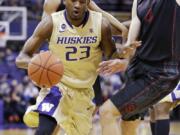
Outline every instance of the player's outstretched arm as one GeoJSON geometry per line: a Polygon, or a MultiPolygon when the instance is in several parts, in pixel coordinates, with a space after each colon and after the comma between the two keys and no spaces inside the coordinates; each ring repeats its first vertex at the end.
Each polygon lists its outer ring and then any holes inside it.
{"type": "Polygon", "coordinates": [[[132,19],[131,24],[129,30],[127,42],[122,46],[121,51],[122,49],[120,56],[120,57],[125,58],[131,58],[134,54],[136,50],[136,48],[140,46],[141,44],[141,42],[137,41],[139,35],[141,24],[141,23],[137,15],[137,0],[134,0],[132,11],[132,19]]]}
{"type": "Polygon", "coordinates": [[[95,2],[91,0],[89,6],[88,4],[88,8],[95,11],[100,12],[102,13],[104,17],[108,19],[112,27],[112,34],[115,35],[122,35],[123,37],[127,37],[128,31],[128,29],[119,21],[113,16],[105,11],[98,7],[95,2]]]}
{"type": "MultiPolygon", "coordinates": [[[[112,40],[112,36],[111,32],[110,25],[109,21],[105,18],[103,18],[102,25],[102,33],[101,31],[102,35],[101,46],[107,60],[108,59],[112,58],[113,55],[117,54],[115,45],[113,41],[112,40]]],[[[104,74],[108,73],[113,70],[113,72],[117,72],[117,70],[120,71],[124,71],[126,69],[128,62],[127,60],[116,59],[116,61],[114,60],[105,61],[100,63],[99,68],[98,67],[97,72],[104,74]],[[111,61],[116,62],[112,64],[116,65],[114,64],[118,63],[118,66],[114,67],[109,65],[110,62],[111,64],[111,61]],[[104,63],[106,64],[108,65],[104,65],[104,63]],[[105,68],[108,67],[107,69],[105,68]]]]}
{"type": "MultiPolygon", "coordinates": [[[[140,21],[137,16],[136,10],[137,4],[137,0],[134,0],[132,14],[132,19],[128,36],[128,40],[126,44],[123,47],[121,52],[123,53],[117,56],[124,57],[126,58],[131,56],[135,50],[141,43],[141,42],[136,41],[138,37],[140,29],[141,24],[140,21]]],[[[105,74],[109,75],[118,72],[123,71],[123,65],[124,65],[124,69],[126,69],[125,67],[126,67],[128,63],[128,59],[122,59],[124,60],[117,59],[113,59],[115,60],[105,61],[101,63],[100,63],[98,71],[101,74],[105,74]]]]}
{"type": "Polygon", "coordinates": [[[44,2],[43,9],[43,13],[42,18],[44,18],[49,15],[50,15],[55,12],[56,12],[61,2],[61,0],[45,0],[44,2]]]}
{"type": "Polygon", "coordinates": [[[141,23],[137,15],[137,0],[134,0],[132,11],[132,19],[129,30],[128,37],[126,45],[127,43],[127,45],[132,43],[132,42],[136,41],[139,35],[141,24],[141,23]]]}
{"type": "Polygon", "coordinates": [[[101,44],[100,44],[105,55],[106,59],[110,59],[114,52],[116,52],[116,49],[115,44],[112,39],[112,35],[109,21],[108,21],[104,16],[102,20],[101,37],[101,44]]]}
{"type": "Polygon", "coordinates": [[[34,52],[37,51],[42,44],[45,40],[50,38],[52,31],[53,27],[53,23],[52,22],[51,16],[48,16],[39,23],[31,37],[27,40],[23,48],[20,53],[17,57],[16,60],[16,64],[19,68],[23,68],[27,69],[28,65],[29,62],[34,52]]]}

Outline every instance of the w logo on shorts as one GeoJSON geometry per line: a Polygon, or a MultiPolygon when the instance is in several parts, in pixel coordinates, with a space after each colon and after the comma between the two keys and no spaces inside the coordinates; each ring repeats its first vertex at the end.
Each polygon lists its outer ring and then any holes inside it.
{"type": "Polygon", "coordinates": [[[49,115],[47,116],[52,116],[56,110],[59,104],[60,100],[62,96],[58,87],[55,86],[51,88],[49,92],[41,101],[38,105],[37,111],[41,113],[42,114],[49,115]]]}
{"type": "Polygon", "coordinates": [[[42,111],[45,112],[49,112],[54,106],[54,104],[47,103],[43,103],[42,106],[42,111]]]}

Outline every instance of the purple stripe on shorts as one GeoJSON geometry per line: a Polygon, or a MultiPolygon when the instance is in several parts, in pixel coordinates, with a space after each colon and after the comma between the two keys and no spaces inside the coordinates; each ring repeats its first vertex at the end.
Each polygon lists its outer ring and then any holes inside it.
{"type": "Polygon", "coordinates": [[[180,85],[179,83],[176,89],[178,91],[180,91],[180,85]]]}
{"type": "Polygon", "coordinates": [[[173,101],[180,100],[180,84],[178,84],[178,85],[175,89],[171,94],[172,98],[173,101]]]}
{"type": "Polygon", "coordinates": [[[56,109],[57,108],[61,98],[62,97],[61,92],[60,92],[58,87],[54,86],[50,89],[50,92],[48,94],[39,105],[37,110],[39,113],[51,116],[53,115],[56,109]]]}
{"type": "Polygon", "coordinates": [[[180,97],[177,97],[175,93],[173,91],[171,94],[173,102],[177,100],[180,100],[180,97]]]}

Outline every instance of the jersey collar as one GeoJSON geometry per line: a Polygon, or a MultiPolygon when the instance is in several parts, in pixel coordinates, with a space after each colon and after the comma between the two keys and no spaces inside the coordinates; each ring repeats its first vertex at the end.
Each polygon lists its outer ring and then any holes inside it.
{"type": "MultiPolygon", "coordinates": [[[[80,26],[83,28],[87,23],[89,18],[89,11],[90,10],[86,11],[83,21],[82,21],[80,26]]],[[[67,12],[68,11],[64,10],[64,16],[66,21],[69,26],[73,29],[73,26],[70,22],[67,17],[67,12]]]]}

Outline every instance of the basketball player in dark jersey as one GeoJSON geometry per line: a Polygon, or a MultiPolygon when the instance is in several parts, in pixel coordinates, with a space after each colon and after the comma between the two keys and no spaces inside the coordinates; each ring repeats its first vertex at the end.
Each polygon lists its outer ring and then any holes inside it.
{"type": "MultiPolygon", "coordinates": [[[[142,40],[142,45],[136,50],[135,55],[131,61],[126,73],[127,75],[127,79],[126,86],[109,100],[103,104],[103,105],[100,109],[101,123],[103,130],[103,135],[108,135],[110,134],[119,135],[119,131],[116,124],[116,116],[122,116],[122,119],[128,120],[137,118],[141,112],[148,108],[173,91],[178,82],[180,78],[180,37],[179,39],[180,31],[180,0],[154,0],[150,1],[144,0],[134,0],[132,15],[132,21],[129,32],[128,39],[126,45],[133,41],[138,40],[142,40]]],[[[118,65],[118,59],[114,60],[108,61],[101,63],[98,71],[103,74],[110,74],[118,71],[118,67],[114,65],[118,65]]]]}

